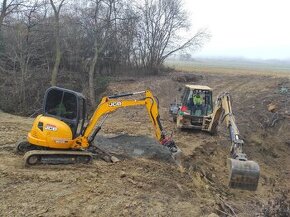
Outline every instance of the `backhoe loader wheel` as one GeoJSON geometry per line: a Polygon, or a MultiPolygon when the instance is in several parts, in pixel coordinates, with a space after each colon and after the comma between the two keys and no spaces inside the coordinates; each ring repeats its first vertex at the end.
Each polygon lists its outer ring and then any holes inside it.
{"type": "Polygon", "coordinates": [[[29,157],[28,158],[26,161],[28,165],[36,165],[39,161],[39,156],[33,155],[29,157]]]}

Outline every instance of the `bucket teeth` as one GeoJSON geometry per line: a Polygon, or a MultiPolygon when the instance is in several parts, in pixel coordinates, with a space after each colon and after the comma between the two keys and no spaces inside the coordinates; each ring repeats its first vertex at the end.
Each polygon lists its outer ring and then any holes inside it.
{"type": "Polygon", "coordinates": [[[260,169],[258,164],[254,161],[250,161],[248,160],[244,161],[233,159],[228,159],[228,164],[230,172],[230,176],[229,185],[230,188],[234,188],[246,190],[254,191],[257,189],[260,173],[260,169]]]}

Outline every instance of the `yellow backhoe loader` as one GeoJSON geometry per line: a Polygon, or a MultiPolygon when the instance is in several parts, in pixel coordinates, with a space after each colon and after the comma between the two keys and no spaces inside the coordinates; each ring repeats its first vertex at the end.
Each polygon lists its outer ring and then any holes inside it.
{"type": "Polygon", "coordinates": [[[214,106],[212,100],[212,90],[209,86],[193,85],[186,85],[180,103],[171,104],[170,112],[177,124],[177,128],[182,129],[193,129],[205,131],[215,135],[219,123],[225,121],[227,127],[229,131],[231,143],[230,156],[228,160],[228,164],[230,171],[230,175],[229,186],[232,188],[238,188],[248,190],[255,190],[257,189],[260,172],[259,165],[254,161],[248,160],[246,155],[243,151],[244,141],[240,137],[239,131],[232,111],[231,99],[229,93],[224,92],[218,96],[214,106]]]}
{"type": "Polygon", "coordinates": [[[56,87],[50,87],[45,93],[43,109],[43,114],[37,116],[33,123],[32,128],[28,134],[27,141],[19,142],[16,148],[17,152],[25,153],[24,158],[26,165],[47,164],[87,163],[91,162],[94,154],[98,153],[98,149],[93,144],[96,135],[100,130],[102,125],[109,114],[120,108],[136,106],[145,106],[147,110],[155,131],[155,135],[160,144],[168,148],[173,157],[181,151],[175,144],[171,137],[166,135],[161,124],[158,109],[158,104],[156,99],[149,90],[138,92],[103,97],[97,108],[87,124],[85,124],[86,110],[86,101],[84,96],[80,93],[67,89],[56,87]],[[130,99],[129,96],[137,95],[145,95],[140,99],[130,99]],[[127,96],[127,100],[122,98],[127,96]]]}

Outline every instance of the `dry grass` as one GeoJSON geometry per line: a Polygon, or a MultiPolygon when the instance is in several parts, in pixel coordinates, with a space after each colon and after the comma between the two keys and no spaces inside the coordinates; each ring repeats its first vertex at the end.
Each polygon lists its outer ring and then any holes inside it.
{"type": "Polygon", "coordinates": [[[196,62],[174,61],[170,61],[166,62],[166,65],[180,71],[189,72],[195,72],[205,74],[209,74],[240,75],[260,75],[264,76],[283,77],[290,77],[290,68],[281,66],[282,67],[263,65],[257,65],[253,64],[245,65],[246,64],[240,65],[230,64],[226,62],[216,63],[211,63],[209,59],[208,62],[196,62]]]}

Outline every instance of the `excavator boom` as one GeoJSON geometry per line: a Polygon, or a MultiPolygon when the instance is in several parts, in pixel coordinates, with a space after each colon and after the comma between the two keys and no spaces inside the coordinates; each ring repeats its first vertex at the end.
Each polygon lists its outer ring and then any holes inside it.
{"type": "Polygon", "coordinates": [[[231,143],[231,158],[228,159],[228,165],[230,173],[229,178],[229,187],[233,188],[237,188],[245,190],[251,190],[255,191],[257,188],[259,179],[260,171],[259,165],[254,161],[248,160],[246,155],[243,150],[244,141],[240,137],[239,131],[232,111],[231,100],[229,93],[226,92],[219,95],[215,104],[214,110],[210,118],[210,122],[209,126],[206,130],[212,133],[216,132],[219,122],[225,121],[227,127],[229,131],[231,143]]]}
{"type": "Polygon", "coordinates": [[[107,97],[103,97],[101,101],[90,120],[89,123],[85,129],[83,135],[80,136],[81,140],[90,142],[93,141],[97,131],[100,130],[96,126],[101,117],[105,115],[113,112],[120,108],[136,106],[145,106],[146,108],[154,129],[156,139],[163,145],[169,148],[172,153],[179,151],[171,137],[168,137],[163,129],[160,119],[158,108],[158,103],[156,99],[153,95],[151,91],[147,90],[143,91],[125,94],[109,96],[107,97]],[[136,95],[138,94],[145,94],[145,97],[140,99],[121,99],[119,98],[136,95]]]}

